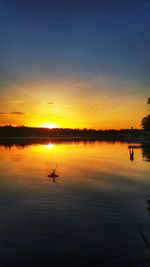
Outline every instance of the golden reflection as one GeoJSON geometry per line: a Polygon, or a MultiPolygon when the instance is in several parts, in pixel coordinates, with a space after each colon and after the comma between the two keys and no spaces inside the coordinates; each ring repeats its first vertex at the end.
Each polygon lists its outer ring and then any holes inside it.
{"type": "Polygon", "coordinates": [[[1,161],[0,170],[2,178],[4,176],[12,183],[17,182],[18,186],[24,183],[30,187],[34,187],[47,185],[50,182],[47,176],[50,171],[57,167],[57,172],[59,175],[59,184],[74,185],[80,184],[100,187],[113,188],[113,179],[123,179],[123,177],[127,177],[130,179],[143,179],[141,175],[141,170],[144,170],[144,173],[149,170],[148,162],[142,161],[142,153],[141,149],[136,150],[136,155],[135,164],[130,164],[128,144],[124,143],[91,142],[80,142],[78,143],[63,143],[55,144],[51,143],[45,144],[27,146],[20,150],[16,147],[8,150],[3,147],[0,147],[1,161]]]}
{"type": "Polygon", "coordinates": [[[34,152],[40,153],[38,152],[40,152],[42,156],[42,154],[49,150],[53,150],[57,148],[57,146],[56,145],[51,143],[46,143],[48,144],[41,144],[35,145],[31,145],[30,148],[31,153],[34,152]]]}

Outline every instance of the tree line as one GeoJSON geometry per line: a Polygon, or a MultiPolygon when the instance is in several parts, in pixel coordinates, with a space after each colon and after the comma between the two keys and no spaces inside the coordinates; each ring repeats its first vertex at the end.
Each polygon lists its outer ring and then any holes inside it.
{"type": "Polygon", "coordinates": [[[137,138],[142,132],[142,130],[138,129],[132,129],[134,128],[129,129],[113,130],[115,129],[105,130],[85,129],[87,128],[81,129],[61,128],[55,128],[51,129],[45,128],[39,128],[33,127],[19,126],[15,127],[10,125],[6,125],[4,126],[0,126],[0,137],[28,137],[32,138],[37,137],[45,137],[50,138],[48,137],[62,138],[62,139],[67,137],[69,138],[73,138],[94,139],[116,139],[133,138],[131,137],[137,138]]]}

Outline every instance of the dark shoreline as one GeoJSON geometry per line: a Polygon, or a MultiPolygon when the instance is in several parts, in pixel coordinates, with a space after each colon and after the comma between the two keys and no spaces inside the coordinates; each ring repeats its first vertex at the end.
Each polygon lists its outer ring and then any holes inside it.
{"type": "Polygon", "coordinates": [[[0,144],[7,143],[14,144],[12,143],[18,144],[25,143],[23,144],[30,143],[37,143],[56,142],[54,143],[63,142],[79,142],[81,141],[86,142],[105,141],[116,142],[141,143],[150,142],[150,132],[139,129],[123,129],[117,130],[113,129],[105,130],[85,129],[57,128],[50,129],[42,128],[37,128],[22,126],[14,127],[10,125],[6,126],[0,126],[0,144]]]}
{"type": "Polygon", "coordinates": [[[122,129],[118,130],[112,129],[107,130],[83,129],[59,128],[48,129],[44,128],[37,128],[22,126],[15,127],[11,126],[0,126],[0,145],[8,146],[17,145],[24,146],[34,144],[60,143],[73,142],[97,142],[95,141],[104,142],[119,142],[134,143],[138,143],[142,144],[150,142],[150,132],[139,129],[122,129]]]}

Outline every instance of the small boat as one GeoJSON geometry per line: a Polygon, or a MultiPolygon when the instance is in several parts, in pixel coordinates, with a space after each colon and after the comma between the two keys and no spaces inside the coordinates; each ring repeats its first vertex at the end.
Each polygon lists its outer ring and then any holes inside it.
{"type": "Polygon", "coordinates": [[[56,174],[56,169],[55,169],[52,171],[51,172],[48,176],[48,177],[53,178],[59,177],[60,176],[56,174]]]}

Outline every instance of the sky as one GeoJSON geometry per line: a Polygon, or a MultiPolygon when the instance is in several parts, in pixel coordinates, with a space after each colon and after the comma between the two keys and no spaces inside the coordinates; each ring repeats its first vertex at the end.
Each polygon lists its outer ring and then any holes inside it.
{"type": "Polygon", "coordinates": [[[67,0],[0,0],[0,98],[1,102],[0,109],[0,125],[10,124],[14,125],[59,127],[76,128],[115,129],[135,127],[139,129],[142,117],[148,114],[147,100],[150,94],[149,88],[150,84],[150,54],[149,50],[150,44],[150,0],[128,0],[124,1],[112,0],[99,1],[67,0]]]}

